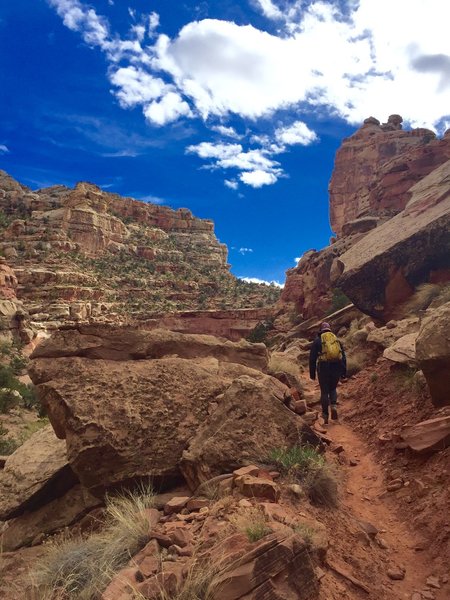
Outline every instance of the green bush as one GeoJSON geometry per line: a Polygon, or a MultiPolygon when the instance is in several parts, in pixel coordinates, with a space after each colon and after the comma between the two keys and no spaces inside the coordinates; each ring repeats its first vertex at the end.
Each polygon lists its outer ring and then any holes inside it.
{"type": "Polygon", "coordinates": [[[275,449],[269,454],[268,462],[272,464],[276,467],[284,474],[292,478],[301,482],[308,495],[312,503],[331,507],[335,507],[338,502],[338,488],[336,479],[331,469],[327,464],[324,457],[313,447],[307,445],[303,446],[296,446],[289,448],[275,449]]]}
{"type": "Polygon", "coordinates": [[[21,444],[18,441],[8,436],[8,432],[3,426],[0,422],[0,455],[9,455],[13,453],[17,448],[21,444]]]}
{"type": "Polygon", "coordinates": [[[334,288],[332,292],[331,307],[327,314],[331,314],[341,309],[350,304],[351,304],[351,300],[346,296],[342,290],[338,288],[334,288]]]}

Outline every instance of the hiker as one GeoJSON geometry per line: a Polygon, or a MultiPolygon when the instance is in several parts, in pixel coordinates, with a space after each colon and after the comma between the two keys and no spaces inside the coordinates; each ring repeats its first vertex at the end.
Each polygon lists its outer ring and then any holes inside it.
{"type": "Polygon", "coordinates": [[[346,377],[346,355],[342,344],[331,330],[330,324],[323,322],[320,326],[319,334],[313,343],[310,353],[309,363],[310,371],[310,378],[315,381],[316,375],[316,365],[321,392],[321,401],[324,424],[328,424],[329,414],[329,407],[331,404],[331,418],[336,421],[338,417],[336,403],[337,405],[337,393],[336,389],[340,378],[346,377]]]}

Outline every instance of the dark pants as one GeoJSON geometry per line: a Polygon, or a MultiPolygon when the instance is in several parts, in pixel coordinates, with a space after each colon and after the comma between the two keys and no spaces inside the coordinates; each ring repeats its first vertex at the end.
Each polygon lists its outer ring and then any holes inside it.
{"type": "Polygon", "coordinates": [[[321,392],[321,403],[323,416],[328,418],[330,404],[336,407],[337,399],[337,393],[336,389],[342,372],[342,366],[340,362],[321,362],[319,361],[317,366],[318,370],[318,376],[321,392]]]}

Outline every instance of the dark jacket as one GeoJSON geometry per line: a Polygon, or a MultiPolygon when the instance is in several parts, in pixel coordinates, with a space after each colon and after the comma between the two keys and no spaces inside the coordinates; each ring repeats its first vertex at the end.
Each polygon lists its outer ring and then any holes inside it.
{"type": "MultiPolygon", "coordinates": [[[[310,376],[311,380],[316,378],[316,369],[317,361],[322,351],[322,347],[321,334],[319,333],[317,337],[314,341],[310,351],[309,364],[310,376]]],[[[345,351],[342,342],[338,340],[341,348],[342,354],[342,361],[341,359],[340,364],[342,371],[341,376],[346,376],[346,368],[347,368],[345,351]]]]}

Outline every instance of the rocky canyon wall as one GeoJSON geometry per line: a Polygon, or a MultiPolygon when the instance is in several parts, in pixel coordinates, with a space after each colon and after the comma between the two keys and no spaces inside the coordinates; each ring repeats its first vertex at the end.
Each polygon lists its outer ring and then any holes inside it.
{"type": "Polygon", "coordinates": [[[437,280],[444,281],[450,279],[449,251],[445,240],[448,235],[448,179],[450,175],[450,131],[440,140],[433,132],[425,129],[402,130],[400,115],[391,115],[385,124],[372,117],[366,119],[362,127],[344,142],[336,154],[335,165],[329,186],[330,200],[330,223],[337,235],[326,249],[306,252],[296,267],[287,272],[286,284],[278,304],[278,323],[286,313],[297,315],[297,319],[321,318],[345,300],[339,288],[362,310],[379,319],[388,319],[398,303],[404,301],[420,283],[437,280]],[[429,224],[430,215],[439,213],[440,217],[433,227],[429,224]],[[398,248],[407,229],[412,237],[398,248]],[[357,284],[355,264],[360,264],[357,284]],[[385,259],[387,251],[391,259],[385,259]],[[388,238],[390,250],[386,247],[388,238]]]}

